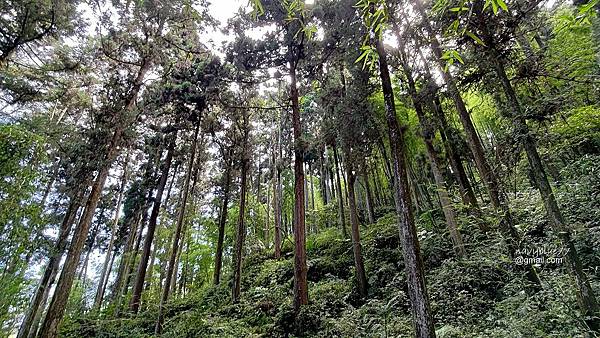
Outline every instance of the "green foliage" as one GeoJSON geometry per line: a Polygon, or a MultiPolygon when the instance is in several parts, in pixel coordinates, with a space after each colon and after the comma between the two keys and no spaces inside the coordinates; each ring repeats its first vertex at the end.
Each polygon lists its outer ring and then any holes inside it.
{"type": "Polygon", "coordinates": [[[46,155],[43,148],[44,142],[43,138],[17,125],[0,125],[0,234],[0,267],[2,271],[0,278],[0,294],[3,295],[0,300],[0,322],[5,323],[0,329],[10,329],[14,324],[18,312],[23,310],[29,297],[26,292],[29,286],[29,282],[25,274],[36,246],[40,244],[42,231],[45,225],[39,198],[36,194],[41,184],[42,173],[46,160],[46,155]]]}

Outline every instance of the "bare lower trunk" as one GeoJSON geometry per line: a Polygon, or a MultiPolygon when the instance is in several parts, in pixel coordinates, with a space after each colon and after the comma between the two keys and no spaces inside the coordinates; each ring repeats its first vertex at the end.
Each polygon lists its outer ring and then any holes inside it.
{"type": "Polygon", "coordinates": [[[307,269],[306,254],[305,225],[305,219],[304,198],[305,194],[304,187],[304,172],[303,168],[304,154],[304,150],[300,142],[302,135],[298,92],[296,80],[296,72],[295,65],[290,64],[290,75],[291,79],[290,88],[290,96],[292,104],[292,119],[294,147],[294,177],[295,181],[294,188],[295,203],[294,224],[294,240],[295,244],[294,257],[294,307],[295,313],[299,312],[301,306],[308,303],[307,269]]]}
{"type": "Polygon", "coordinates": [[[327,189],[328,191],[327,182],[327,173],[324,169],[323,149],[319,149],[319,174],[320,174],[319,178],[320,190],[324,205],[328,205],[328,194],[327,189]]]}
{"type": "Polygon", "coordinates": [[[367,167],[366,169],[367,164],[365,162],[365,168],[364,166],[362,175],[364,183],[366,202],[367,215],[369,223],[373,225],[376,221],[375,218],[374,205],[374,201],[372,192],[369,180],[369,177],[367,167]]]}
{"type": "Polygon", "coordinates": [[[129,305],[130,310],[134,313],[137,313],[139,309],[141,294],[143,290],[148,263],[155,232],[162,199],[162,197],[169,173],[175,147],[177,136],[177,131],[172,136],[170,140],[164,165],[159,182],[151,214],[140,260],[138,267],[133,290],[131,299],[129,305]]]}
{"type": "Polygon", "coordinates": [[[448,230],[453,244],[454,250],[458,257],[462,257],[466,255],[466,251],[463,242],[462,237],[458,229],[457,216],[448,193],[446,184],[444,179],[444,175],[442,174],[440,161],[430,138],[425,140],[427,150],[427,154],[436,185],[441,206],[445,217],[448,230]]]}
{"type": "Polygon", "coordinates": [[[246,227],[245,218],[247,180],[248,171],[250,167],[250,163],[249,134],[249,127],[248,114],[245,110],[243,113],[243,132],[244,134],[241,158],[241,177],[240,190],[239,211],[236,232],[236,238],[234,252],[233,284],[232,289],[232,302],[235,303],[239,302],[241,287],[241,282],[242,264],[244,253],[244,247],[246,235],[246,227]]]}
{"type": "Polygon", "coordinates": [[[274,216],[274,255],[277,260],[281,257],[282,235],[281,236],[282,228],[282,220],[281,201],[282,197],[281,186],[281,173],[279,167],[276,167],[275,171],[274,190],[273,202],[274,216]]]}
{"type": "Polygon", "coordinates": [[[356,205],[356,198],[354,188],[354,184],[356,180],[350,159],[349,149],[345,150],[346,156],[346,172],[348,179],[348,192],[349,208],[351,228],[351,233],[357,282],[359,294],[362,299],[366,299],[367,295],[368,286],[362,255],[362,249],[360,239],[359,220],[356,205]]]}
{"type": "Polygon", "coordinates": [[[426,152],[435,181],[440,202],[455,253],[460,257],[464,256],[466,253],[461,235],[458,229],[457,216],[448,193],[448,189],[444,177],[442,165],[437,152],[433,144],[434,133],[430,119],[426,116],[419,97],[417,91],[413,76],[412,70],[408,64],[408,58],[404,49],[404,44],[399,35],[396,27],[396,33],[400,43],[400,47],[401,65],[407,80],[409,91],[422,131],[423,138],[426,146],[426,152]]]}
{"type": "Polygon", "coordinates": [[[446,71],[444,59],[442,57],[442,49],[429,22],[421,0],[415,0],[415,7],[423,19],[423,22],[430,39],[431,47],[433,51],[444,80],[447,85],[448,92],[453,99],[455,103],[461,123],[464,129],[469,147],[474,157],[475,163],[486,188],[491,201],[492,206],[501,213],[502,218],[500,229],[506,242],[510,256],[513,258],[520,242],[520,237],[516,228],[509,208],[500,189],[498,180],[486,159],[484,150],[480,139],[471,120],[470,115],[459,91],[452,75],[446,71]]]}
{"type": "Polygon", "coordinates": [[[515,130],[524,147],[532,173],[543,201],[550,222],[566,250],[566,260],[572,275],[575,279],[577,290],[576,294],[579,307],[590,328],[594,330],[600,329],[599,308],[594,292],[585,273],[580,259],[571,237],[571,231],[566,225],[563,217],[550,185],[534,139],[530,132],[525,120],[523,111],[515,91],[507,76],[503,65],[497,52],[491,58],[496,72],[502,83],[506,96],[514,111],[512,116],[515,130]]]}
{"type": "Polygon", "coordinates": [[[86,204],[84,212],[74,234],[68,254],[66,259],[57,285],[40,332],[41,336],[51,338],[57,337],[58,333],[58,328],[62,320],[81,253],[86,240],[95,211],[111,165],[118,154],[120,144],[124,130],[122,125],[118,125],[113,133],[106,156],[98,174],[94,182],[86,204]]]}
{"type": "Polygon", "coordinates": [[[118,194],[117,203],[115,209],[115,215],[113,221],[113,225],[111,229],[111,234],[105,257],[99,280],[99,282],[94,302],[94,307],[96,310],[100,309],[104,295],[105,287],[105,281],[108,270],[109,263],[112,262],[111,256],[113,249],[114,242],[117,230],[122,199],[128,175],[129,155],[128,154],[123,164],[123,175],[122,173],[121,183],[118,194]]]}
{"type": "MultiPolygon", "coordinates": [[[[411,304],[415,327],[415,336],[419,338],[431,338],[435,337],[434,325],[428,298],[424,271],[414,219],[411,206],[411,200],[408,185],[403,128],[401,129],[397,119],[394,98],[387,62],[387,57],[382,41],[376,40],[376,47],[379,58],[379,68],[386,109],[386,117],[388,128],[388,133],[393,161],[393,187],[396,210],[398,216],[400,237],[402,245],[408,288],[408,293],[411,304]]],[[[371,7],[372,12],[375,7],[371,7]]]]}
{"type": "MultiPolygon", "coordinates": [[[[236,234],[236,238],[234,254],[233,284],[232,291],[232,301],[236,304],[239,300],[241,289],[241,272],[243,256],[243,251],[246,234],[245,214],[246,198],[246,191],[247,169],[250,161],[245,157],[242,162],[240,192],[239,210],[236,234]]],[[[245,153],[243,156],[247,156],[245,153]]]]}
{"type": "MultiPolygon", "coordinates": [[[[192,174],[197,147],[197,142],[200,126],[200,121],[197,121],[192,144],[192,150],[186,174],[184,186],[184,190],[182,193],[182,199],[178,215],[177,224],[174,235],[173,243],[171,249],[171,256],[170,258],[162,294],[158,311],[158,319],[155,328],[155,334],[159,334],[162,328],[163,314],[163,308],[168,299],[171,288],[172,279],[177,270],[176,259],[178,256],[179,243],[181,236],[189,193],[192,174]]],[[[146,268],[144,267],[144,273],[146,268]]]]}
{"type": "Polygon", "coordinates": [[[79,200],[83,195],[83,191],[72,198],[68,208],[64,216],[59,232],[58,238],[56,243],[55,250],[48,260],[44,273],[40,281],[18,333],[17,338],[27,338],[31,333],[35,334],[37,330],[38,325],[34,325],[35,319],[40,318],[49,293],[49,289],[54,282],[58,274],[61,258],[67,246],[67,241],[77,214],[79,207],[79,200]]]}
{"type": "Polygon", "coordinates": [[[479,209],[478,203],[474,192],[463,165],[461,157],[457,150],[456,143],[453,139],[455,136],[451,135],[447,135],[449,131],[449,127],[444,112],[441,108],[441,103],[436,95],[433,103],[434,109],[440,123],[440,134],[449,163],[459,187],[461,194],[461,198],[464,204],[468,205],[477,210],[479,209]]]}
{"type": "Polygon", "coordinates": [[[333,153],[335,166],[336,184],[336,191],[338,206],[338,217],[343,236],[345,239],[347,236],[347,232],[345,220],[345,216],[343,196],[342,192],[340,174],[340,167],[337,154],[336,146],[335,143],[332,147],[333,149],[333,153]]]}
{"type": "Polygon", "coordinates": [[[222,265],[223,249],[225,229],[227,218],[230,185],[231,181],[231,152],[227,159],[223,190],[223,198],[220,213],[218,231],[218,236],[215,257],[214,269],[213,278],[213,284],[217,286],[220,282],[222,265]]]}

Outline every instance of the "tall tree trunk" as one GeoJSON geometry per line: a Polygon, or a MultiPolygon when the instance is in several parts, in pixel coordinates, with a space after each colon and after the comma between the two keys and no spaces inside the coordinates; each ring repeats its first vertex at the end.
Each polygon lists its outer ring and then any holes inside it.
{"type": "Polygon", "coordinates": [[[146,274],[146,279],[144,288],[145,292],[142,295],[141,303],[142,302],[143,304],[144,299],[143,295],[145,294],[151,289],[153,274],[158,248],[156,241],[153,245],[152,252],[148,266],[148,268],[146,274]]]}
{"type": "MultiPolygon", "coordinates": [[[[387,56],[382,41],[378,38],[376,42],[376,48],[379,58],[379,68],[386,109],[386,117],[388,128],[388,133],[393,161],[393,187],[396,209],[398,216],[400,237],[402,245],[408,288],[408,292],[411,303],[415,327],[415,336],[421,338],[431,338],[435,337],[434,325],[427,294],[425,277],[413,213],[411,206],[411,201],[408,184],[404,138],[404,133],[399,124],[397,119],[393,91],[387,63],[387,56]]],[[[370,10],[374,11],[373,4],[370,10]]]]}
{"type": "Polygon", "coordinates": [[[161,205],[162,197],[169,173],[173,157],[177,136],[177,131],[175,131],[171,137],[159,182],[150,217],[138,268],[130,301],[129,306],[131,312],[137,313],[139,309],[141,294],[143,290],[144,283],[153,240],[154,238],[158,217],[161,205]]]}
{"type": "Polygon", "coordinates": [[[327,172],[328,171],[324,170],[324,166],[323,161],[324,163],[323,152],[321,148],[319,151],[319,172],[320,174],[319,179],[321,194],[323,200],[323,204],[326,205],[328,204],[328,194],[327,189],[328,191],[327,182],[327,172]]]}
{"type": "Polygon", "coordinates": [[[457,216],[448,193],[448,191],[442,170],[443,167],[433,143],[434,132],[430,121],[423,110],[422,103],[417,91],[412,71],[408,64],[408,59],[404,47],[404,43],[399,34],[397,26],[394,23],[396,36],[398,39],[400,46],[401,66],[408,83],[409,91],[422,131],[422,135],[426,146],[426,152],[435,181],[440,202],[450,236],[456,255],[461,257],[466,255],[462,237],[458,229],[457,216]]]}
{"type": "Polygon", "coordinates": [[[226,165],[223,192],[223,198],[220,213],[218,231],[218,236],[215,257],[213,280],[213,285],[219,285],[221,276],[223,250],[225,227],[227,219],[230,185],[231,184],[232,156],[231,150],[230,149],[226,161],[226,165]]]}
{"type": "MultiPolygon", "coordinates": [[[[474,157],[475,163],[485,185],[493,207],[502,213],[503,220],[501,221],[500,228],[507,245],[510,257],[514,257],[520,241],[520,237],[516,228],[509,208],[500,189],[498,180],[486,159],[484,150],[480,139],[472,122],[468,111],[452,75],[446,69],[444,60],[442,57],[442,49],[429,21],[421,0],[414,0],[415,8],[419,13],[423,19],[423,23],[429,36],[431,46],[443,78],[447,85],[448,91],[455,103],[460,120],[466,133],[468,144],[474,157]]],[[[536,283],[537,278],[530,274],[533,282],[536,283]]]]}
{"type": "MultiPolygon", "coordinates": [[[[337,187],[336,182],[336,176],[333,171],[333,166],[331,162],[331,157],[332,156],[326,156],[327,163],[327,166],[328,176],[330,180],[330,188],[329,192],[331,193],[331,200],[335,199],[337,198],[336,189],[335,187],[337,187]]],[[[325,146],[325,150],[326,154],[327,155],[327,149],[325,146]]]]}
{"type": "MultiPolygon", "coordinates": [[[[158,319],[155,328],[155,334],[159,334],[161,332],[163,319],[163,308],[168,299],[169,295],[173,276],[176,270],[176,259],[178,256],[179,241],[180,241],[184,221],[187,202],[189,196],[190,184],[194,162],[197,150],[197,141],[200,128],[200,121],[196,121],[196,125],[192,143],[192,150],[185,178],[184,186],[184,190],[182,194],[182,199],[178,215],[177,224],[174,235],[173,243],[171,249],[171,254],[164,285],[158,311],[158,319]]],[[[140,287],[143,287],[144,280],[142,279],[140,287]]],[[[144,273],[146,269],[146,266],[144,266],[144,273]]]]}
{"type": "Polygon", "coordinates": [[[241,287],[241,273],[244,250],[244,246],[246,234],[246,226],[245,219],[247,179],[248,171],[250,164],[249,133],[249,126],[248,115],[245,110],[243,113],[243,131],[244,135],[241,158],[241,175],[240,190],[239,209],[234,252],[233,284],[232,289],[232,302],[235,303],[239,302],[241,287]]]}
{"type": "Polygon", "coordinates": [[[350,149],[345,145],[346,168],[346,172],[348,179],[348,191],[349,209],[352,241],[358,289],[361,299],[365,299],[367,296],[368,285],[362,256],[362,251],[360,239],[360,234],[358,214],[356,204],[356,198],[354,186],[356,179],[354,174],[350,157],[350,149]]]}
{"type": "Polygon", "coordinates": [[[83,197],[85,189],[81,189],[76,195],[72,197],[60,227],[55,249],[50,256],[41,279],[20,327],[17,338],[27,338],[31,333],[35,334],[38,326],[34,326],[35,318],[41,315],[49,293],[51,286],[54,282],[58,273],[61,259],[64,252],[67,246],[68,238],[76,218],[77,212],[80,207],[80,199],[83,197]]]}
{"type": "Polygon", "coordinates": [[[509,80],[499,54],[492,48],[490,60],[501,82],[509,103],[513,110],[512,118],[515,130],[526,152],[529,164],[542,199],[550,222],[566,250],[566,261],[576,282],[577,290],[576,294],[579,307],[590,328],[594,330],[600,329],[599,308],[594,292],[585,273],[579,256],[572,239],[570,230],[565,222],[548,180],[545,170],[538,152],[535,140],[531,134],[524,118],[525,114],[521,106],[516,93],[509,80]]]}
{"type": "Polygon", "coordinates": [[[455,135],[448,135],[449,128],[444,111],[442,109],[441,103],[437,94],[433,99],[433,107],[440,124],[440,134],[449,163],[459,187],[461,198],[464,204],[469,206],[475,210],[479,209],[478,203],[474,191],[468,178],[454,139],[455,135]]]}
{"type": "Polygon", "coordinates": [[[370,185],[368,172],[367,165],[367,161],[365,161],[364,166],[362,171],[362,175],[364,183],[366,199],[366,204],[367,214],[368,220],[370,224],[374,224],[376,222],[375,217],[374,207],[374,203],[372,191],[370,185]]]}
{"type": "Polygon", "coordinates": [[[49,338],[57,337],[58,333],[58,328],[62,320],[79,261],[82,250],[85,244],[93,217],[112,162],[117,157],[124,130],[124,123],[117,123],[108,147],[108,150],[100,169],[92,186],[83,214],[79,223],[75,230],[69,251],[67,256],[57,285],[40,332],[41,336],[49,338]]]}
{"type": "MultiPolygon", "coordinates": [[[[138,207],[139,209],[135,210],[132,217],[127,221],[129,230],[127,234],[125,244],[121,256],[116,278],[114,283],[113,283],[111,295],[111,301],[116,304],[120,304],[120,300],[122,293],[121,291],[125,280],[128,273],[129,261],[133,252],[133,248],[138,226],[139,227],[143,204],[138,207]]],[[[120,307],[117,306],[117,313],[120,307]]]]}
{"type": "Polygon", "coordinates": [[[309,182],[310,180],[311,199],[311,210],[315,211],[315,199],[314,186],[314,182],[312,172],[312,168],[311,163],[308,164],[309,168],[309,172],[310,176],[308,176],[309,182]]]}
{"type": "Polygon", "coordinates": [[[340,168],[336,147],[336,144],[332,145],[335,168],[336,182],[336,191],[338,206],[338,217],[343,236],[345,238],[347,238],[347,233],[345,219],[345,215],[343,198],[342,187],[341,189],[340,168]]]}
{"type": "Polygon", "coordinates": [[[117,203],[115,209],[115,213],[111,230],[111,234],[108,246],[107,247],[103,265],[100,276],[97,290],[94,302],[94,307],[96,310],[100,309],[104,295],[105,287],[105,281],[108,270],[109,263],[112,261],[111,256],[115,238],[118,227],[121,204],[128,177],[129,153],[123,163],[123,172],[122,174],[121,183],[118,194],[117,203]]]}
{"type": "Polygon", "coordinates": [[[270,223],[271,203],[271,197],[270,186],[272,186],[273,185],[268,183],[272,183],[273,177],[271,177],[270,180],[271,182],[267,181],[266,192],[266,208],[265,206],[266,211],[265,226],[263,233],[264,245],[266,250],[269,246],[270,223]]]}
{"type": "MultiPolygon", "coordinates": [[[[458,184],[461,194],[461,198],[464,204],[470,206],[472,210],[479,211],[479,206],[472,187],[465,171],[456,143],[456,139],[460,135],[454,133],[448,135],[451,131],[446,116],[439,98],[437,85],[433,83],[432,87],[436,89],[430,94],[431,98],[431,105],[439,124],[440,135],[451,167],[455,178],[458,184]]],[[[428,77],[428,81],[433,82],[433,77],[428,66],[428,62],[420,49],[419,55],[425,66],[425,71],[428,77]]]]}
{"type": "MultiPolygon", "coordinates": [[[[282,219],[281,202],[282,198],[281,183],[281,171],[278,158],[274,158],[275,164],[275,176],[273,188],[274,192],[273,198],[274,220],[274,255],[275,259],[279,259],[281,257],[282,235],[281,237],[282,227],[282,219]]],[[[273,156],[276,157],[275,153],[273,156]]]]}
{"type": "MultiPolygon", "coordinates": [[[[89,237],[91,240],[88,248],[87,249],[80,273],[78,278],[82,284],[82,289],[85,293],[86,284],[87,280],[87,272],[89,264],[89,258],[92,251],[97,238],[98,232],[99,232],[100,222],[97,222],[92,231],[89,237]]],[[[106,208],[102,208],[100,214],[99,219],[102,219],[106,208]]]]}
{"type": "Polygon", "coordinates": [[[301,306],[308,304],[307,267],[305,229],[305,217],[304,200],[305,196],[304,185],[304,172],[303,168],[304,152],[300,140],[302,136],[299,101],[299,97],[296,79],[296,65],[290,62],[290,76],[291,80],[290,87],[290,95],[292,106],[292,118],[294,149],[294,176],[295,180],[294,191],[295,198],[294,229],[295,252],[294,257],[294,307],[295,313],[299,312],[301,306]]]}

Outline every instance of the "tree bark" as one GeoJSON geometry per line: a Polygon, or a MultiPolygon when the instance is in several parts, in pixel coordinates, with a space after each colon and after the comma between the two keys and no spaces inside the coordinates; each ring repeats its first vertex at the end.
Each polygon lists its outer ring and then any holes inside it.
{"type": "MultiPolygon", "coordinates": [[[[162,294],[158,311],[158,319],[155,328],[155,334],[159,334],[161,332],[163,319],[163,308],[168,299],[170,291],[172,279],[176,269],[176,259],[178,256],[179,241],[180,241],[184,220],[187,202],[189,195],[190,182],[191,180],[197,148],[197,141],[200,128],[200,121],[197,121],[192,144],[192,150],[186,174],[184,186],[184,190],[182,194],[182,199],[178,215],[177,224],[172,245],[170,258],[162,294]]],[[[144,273],[146,269],[146,266],[144,266],[144,273]]],[[[142,277],[142,286],[144,281],[142,277]]]]}
{"type": "MultiPolygon", "coordinates": [[[[282,199],[281,182],[281,171],[279,163],[278,164],[279,159],[275,157],[275,178],[273,187],[274,191],[273,199],[274,219],[274,255],[275,259],[279,259],[281,257],[282,235],[281,237],[282,227],[282,218],[281,203],[282,199]]],[[[276,157],[275,153],[273,156],[276,157]]]]}
{"type": "Polygon", "coordinates": [[[503,64],[500,60],[500,55],[492,48],[490,60],[501,82],[509,103],[514,111],[512,117],[515,130],[525,149],[529,164],[542,199],[550,222],[566,250],[566,260],[577,285],[576,295],[579,307],[588,325],[594,330],[600,329],[600,321],[598,317],[599,307],[593,290],[585,273],[580,259],[572,239],[570,229],[566,225],[558,204],[555,198],[542,162],[537,149],[536,143],[530,132],[525,119],[525,115],[515,91],[507,75],[503,64]]]}
{"type": "Polygon", "coordinates": [[[337,199],[338,205],[338,217],[343,237],[347,239],[347,233],[345,219],[345,215],[343,197],[341,185],[340,172],[340,167],[337,154],[336,145],[332,145],[333,151],[334,161],[335,167],[337,199]]]}
{"type": "Polygon", "coordinates": [[[242,264],[244,253],[244,246],[246,234],[246,225],[245,220],[247,180],[248,171],[250,166],[249,132],[249,127],[248,114],[245,110],[243,113],[243,133],[244,133],[241,158],[241,177],[240,190],[239,209],[234,252],[233,284],[232,289],[232,302],[235,303],[239,302],[241,287],[241,282],[242,264]]]}
{"type": "MultiPolygon", "coordinates": [[[[408,293],[411,304],[415,327],[415,336],[421,338],[431,338],[435,337],[434,325],[427,294],[425,277],[418,239],[411,206],[411,202],[408,184],[406,165],[406,159],[403,128],[401,129],[397,119],[393,91],[387,63],[387,56],[381,39],[376,39],[376,48],[379,58],[379,68],[386,109],[386,119],[388,127],[388,133],[393,161],[393,187],[396,209],[398,216],[400,237],[402,246],[408,285],[408,293]]],[[[370,10],[374,11],[373,4],[370,10]]]]}
{"type": "Polygon", "coordinates": [[[113,249],[114,242],[118,226],[121,204],[128,177],[129,153],[123,163],[123,172],[121,180],[121,183],[118,194],[117,203],[115,209],[115,214],[111,230],[111,234],[104,261],[99,280],[99,282],[94,302],[94,309],[99,310],[101,306],[105,290],[105,281],[108,270],[108,264],[112,261],[111,256],[113,249]]]}
{"type": "Polygon", "coordinates": [[[107,153],[101,168],[94,182],[81,219],[75,230],[69,251],[67,256],[57,285],[40,332],[41,337],[53,338],[58,336],[58,329],[63,317],[82,249],[85,243],[94,214],[97,205],[111,165],[118,154],[120,144],[124,130],[124,125],[119,123],[116,127],[109,145],[107,153]]]}
{"type": "Polygon", "coordinates": [[[173,157],[177,136],[177,131],[175,131],[170,140],[164,165],[159,182],[150,217],[146,236],[144,242],[143,248],[138,267],[132,295],[129,305],[130,311],[134,313],[137,313],[139,309],[141,294],[143,290],[148,263],[155,232],[163,194],[168,177],[173,157]]]}
{"type": "Polygon", "coordinates": [[[374,201],[372,191],[370,185],[369,178],[366,161],[365,161],[362,175],[364,183],[366,199],[366,205],[368,220],[370,224],[374,224],[376,222],[375,218],[374,205],[374,201]]]}
{"type": "Polygon", "coordinates": [[[321,148],[319,151],[319,172],[320,174],[319,179],[321,194],[323,200],[323,204],[326,205],[328,204],[327,179],[327,172],[328,171],[324,170],[324,166],[323,161],[324,163],[323,152],[321,148]]]}
{"type": "Polygon", "coordinates": [[[348,191],[349,209],[351,228],[351,233],[357,281],[358,289],[361,299],[365,299],[367,296],[368,286],[362,255],[362,249],[360,239],[360,234],[358,214],[356,206],[356,198],[354,186],[356,179],[350,158],[350,150],[346,148],[345,150],[346,164],[346,172],[348,179],[348,191]]]}
{"type": "Polygon", "coordinates": [[[292,119],[294,146],[294,176],[295,180],[294,191],[295,198],[294,229],[295,252],[294,257],[294,307],[295,313],[299,312],[301,306],[308,304],[307,266],[306,257],[305,218],[304,197],[305,199],[303,162],[304,160],[304,150],[301,141],[302,134],[300,117],[299,98],[296,79],[296,66],[290,62],[290,95],[292,106],[292,119]]]}
{"type": "Polygon", "coordinates": [[[472,209],[479,210],[479,206],[472,187],[467,175],[460,155],[457,150],[456,143],[454,140],[454,136],[448,135],[449,127],[445,115],[438,97],[436,95],[433,99],[433,107],[440,123],[440,134],[449,163],[459,187],[461,198],[464,204],[470,206],[472,209]]]}
{"type": "Polygon", "coordinates": [[[227,219],[227,215],[229,198],[230,184],[231,184],[232,156],[231,150],[229,150],[228,156],[226,159],[226,165],[223,192],[223,198],[220,213],[218,231],[218,235],[214,266],[213,281],[213,285],[219,285],[221,276],[223,250],[225,227],[227,219]]]}
{"type": "Polygon", "coordinates": [[[54,282],[58,273],[61,259],[66,248],[69,235],[76,218],[77,212],[80,207],[80,200],[84,194],[83,188],[73,197],[72,197],[60,227],[55,250],[50,256],[43,274],[21,326],[20,326],[17,338],[27,338],[31,333],[35,334],[37,330],[37,325],[34,326],[35,319],[41,317],[51,286],[54,282]]]}
{"type": "Polygon", "coordinates": [[[448,193],[448,189],[445,181],[441,162],[433,143],[434,132],[430,121],[425,114],[422,107],[421,100],[418,95],[412,71],[407,62],[407,56],[404,49],[404,44],[398,32],[397,26],[395,30],[400,46],[401,66],[406,77],[409,92],[422,130],[422,134],[426,147],[426,152],[435,181],[438,195],[449,233],[453,244],[454,250],[458,257],[462,257],[466,255],[462,237],[458,229],[457,216],[448,193]]]}
{"type": "Polygon", "coordinates": [[[501,231],[506,242],[510,257],[514,257],[520,241],[520,237],[516,228],[509,208],[500,189],[498,180],[491,168],[485,157],[485,153],[480,139],[472,122],[468,111],[453,77],[445,68],[444,60],[442,57],[442,50],[429,21],[421,0],[414,1],[416,11],[423,17],[423,23],[430,39],[430,45],[434,54],[443,78],[447,85],[448,91],[455,103],[459,117],[467,137],[468,144],[474,157],[475,163],[484,183],[491,201],[492,206],[502,214],[502,219],[500,226],[501,231]]]}

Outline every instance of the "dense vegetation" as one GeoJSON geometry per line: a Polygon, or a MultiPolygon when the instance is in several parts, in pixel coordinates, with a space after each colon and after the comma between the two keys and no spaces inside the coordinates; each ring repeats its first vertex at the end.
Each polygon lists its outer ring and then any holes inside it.
{"type": "Polygon", "coordinates": [[[600,5],[597,0],[566,2],[482,0],[255,0],[212,5],[204,0],[70,1],[4,0],[0,2],[0,262],[0,335],[22,337],[594,337],[600,333],[600,205],[600,5]],[[231,10],[227,23],[215,20],[215,7],[231,10]]]}

